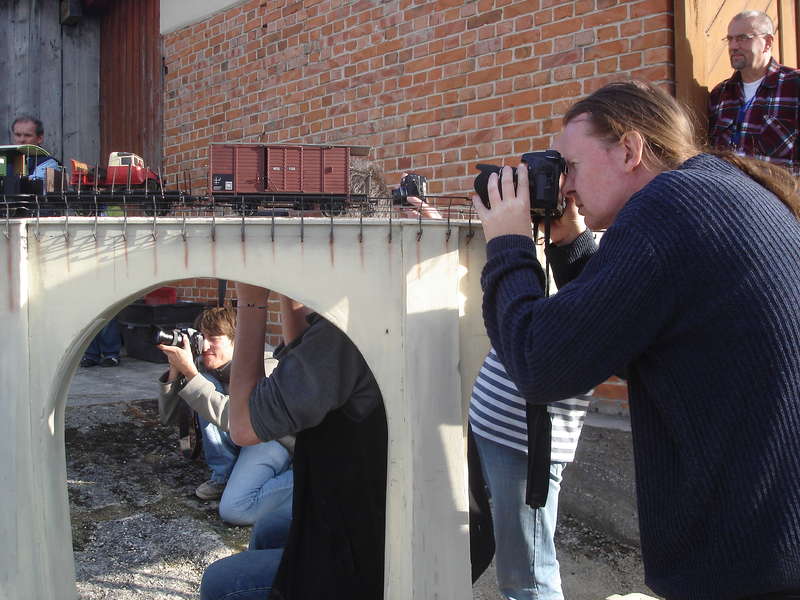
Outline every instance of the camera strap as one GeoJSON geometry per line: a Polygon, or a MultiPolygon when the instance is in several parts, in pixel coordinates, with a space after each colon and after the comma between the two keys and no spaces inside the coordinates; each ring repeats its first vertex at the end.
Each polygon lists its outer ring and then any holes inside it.
{"type": "MultiPolygon", "coordinates": [[[[546,405],[535,405],[526,402],[526,414],[528,453],[528,468],[525,497],[526,504],[534,509],[544,507],[547,501],[549,489],[552,432],[550,417],[546,405]]],[[[551,232],[551,215],[547,215],[534,221],[534,229],[537,235],[539,224],[543,224],[545,254],[544,287],[545,298],[550,296],[550,265],[547,251],[551,244],[550,236],[551,232]]]]}
{"type": "Polygon", "coordinates": [[[551,231],[551,217],[548,213],[544,217],[534,220],[534,231],[538,233],[538,228],[540,223],[543,224],[545,264],[544,275],[544,296],[549,298],[550,292],[550,277],[551,271],[548,251],[551,245],[552,245],[550,237],[551,231]]]}

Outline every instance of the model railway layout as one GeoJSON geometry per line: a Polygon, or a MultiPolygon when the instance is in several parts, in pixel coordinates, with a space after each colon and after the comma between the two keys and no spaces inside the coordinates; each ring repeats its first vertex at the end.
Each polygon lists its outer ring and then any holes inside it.
{"type": "Polygon", "coordinates": [[[350,146],[320,146],[211,143],[209,150],[208,194],[194,194],[186,173],[170,182],[146,167],[142,157],[129,152],[112,152],[105,167],[71,159],[67,178],[67,167],[46,169],[44,178],[32,178],[36,165],[50,156],[46,151],[36,146],[0,146],[0,217],[20,218],[38,216],[51,216],[71,211],[78,215],[138,211],[149,216],[160,216],[189,210],[200,211],[226,207],[235,213],[249,216],[263,214],[288,215],[290,211],[315,211],[327,216],[342,215],[349,207],[368,212],[377,200],[368,196],[369,181],[350,171],[350,146]]]}

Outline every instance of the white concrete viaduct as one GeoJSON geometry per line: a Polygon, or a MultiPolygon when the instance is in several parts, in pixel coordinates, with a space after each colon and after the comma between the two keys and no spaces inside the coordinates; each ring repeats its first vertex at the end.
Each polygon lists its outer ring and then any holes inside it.
{"type": "Polygon", "coordinates": [[[390,600],[460,600],[471,597],[468,546],[468,509],[465,446],[466,404],[473,380],[488,345],[480,313],[480,272],[486,257],[481,227],[464,223],[369,220],[288,219],[252,218],[127,218],[55,217],[36,220],[0,220],[0,266],[7,274],[0,279],[0,326],[5,344],[0,367],[0,450],[0,599],[76,599],[65,461],[64,416],[68,386],[85,348],[103,325],[130,301],[167,282],[190,277],[209,277],[258,284],[302,301],[345,331],[361,350],[380,385],[386,405],[389,430],[387,494],[385,599],[390,600]]]}

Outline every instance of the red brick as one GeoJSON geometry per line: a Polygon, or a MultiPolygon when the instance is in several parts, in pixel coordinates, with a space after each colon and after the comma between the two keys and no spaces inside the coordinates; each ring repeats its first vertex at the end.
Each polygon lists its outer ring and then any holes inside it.
{"type": "Polygon", "coordinates": [[[618,40],[590,47],[584,49],[584,60],[590,60],[614,55],[618,55],[622,53],[627,52],[629,48],[629,44],[628,40],[618,40]]]}
{"type": "Polygon", "coordinates": [[[535,89],[508,95],[503,98],[503,109],[534,104],[540,100],[543,96],[543,94],[538,88],[535,89]]]}
{"type": "MultiPolygon", "coordinates": [[[[473,29],[497,22],[502,18],[502,10],[494,10],[477,15],[467,20],[467,29],[473,29]]],[[[426,6],[423,10],[428,10],[426,6]]]]}
{"type": "Polygon", "coordinates": [[[648,32],[660,29],[668,29],[672,30],[674,22],[673,14],[665,13],[644,19],[644,31],[648,32]]]}
{"type": "Polygon", "coordinates": [[[621,71],[628,71],[640,67],[642,63],[642,53],[638,52],[625,55],[619,57],[619,67],[621,71]]]}
{"type": "Polygon", "coordinates": [[[553,15],[552,10],[544,10],[534,13],[534,25],[539,26],[551,22],[553,19],[553,15]]]}
{"type": "Polygon", "coordinates": [[[594,63],[589,62],[578,64],[575,68],[575,78],[581,79],[593,75],[595,71],[594,63]]]}
{"type": "Polygon", "coordinates": [[[586,31],[582,31],[575,34],[575,44],[578,46],[584,46],[595,43],[595,33],[591,29],[586,31]]]}
{"type": "Polygon", "coordinates": [[[617,25],[613,25],[606,27],[598,28],[596,32],[597,42],[603,42],[619,38],[619,29],[617,25]]]}
{"type": "Polygon", "coordinates": [[[583,27],[586,29],[602,25],[607,25],[613,23],[619,23],[628,19],[628,9],[627,5],[621,5],[614,8],[607,9],[600,12],[590,14],[583,17],[583,27]]]}
{"type": "Polygon", "coordinates": [[[673,51],[672,47],[662,47],[645,50],[644,53],[644,63],[647,65],[651,65],[656,63],[671,62],[673,61],[673,51]]]}
{"type": "Polygon", "coordinates": [[[576,82],[569,82],[571,83],[560,84],[547,87],[543,89],[541,95],[543,101],[550,101],[565,98],[576,98],[580,93],[580,83],[576,82]]]}
{"type": "Polygon", "coordinates": [[[529,0],[522,0],[503,8],[503,20],[511,20],[518,16],[529,15],[532,11],[532,6],[533,4],[535,9],[535,4],[529,0]]]}
{"type": "Polygon", "coordinates": [[[468,114],[475,114],[487,112],[496,112],[502,108],[502,99],[494,97],[487,100],[473,102],[468,105],[468,114]]]}
{"type": "Polygon", "coordinates": [[[576,63],[580,60],[581,52],[580,50],[573,50],[548,56],[541,59],[541,69],[550,69],[554,67],[576,63]]]}
{"type": "Polygon", "coordinates": [[[521,124],[502,128],[502,139],[510,139],[524,137],[529,138],[540,134],[541,128],[540,123],[525,123],[521,124]]]}
{"type": "Polygon", "coordinates": [[[597,71],[599,74],[610,73],[617,71],[618,67],[618,57],[612,57],[597,61],[597,71]]]}
{"type": "Polygon", "coordinates": [[[554,20],[558,20],[567,18],[573,16],[574,7],[572,3],[568,3],[558,7],[554,8],[553,12],[554,20]]]}
{"type": "Polygon", "coordinates": [[[672,0],[643,0],[630,5],[630,18],[639,18],[639,17],[652,15],[657,13],[668,12],[672,11],[672,0]]]}
{"type": "Polygon", "coordinates": [[[672,77],[672,65],[656,65],[631,72],[631,76],[637,79],[640,79],[651,82],[655,82],[665,80],[670,80],[672,77]]]}
{"type": "Polygon", "coordinates": [[[436,65],[441,65],[450,63],[462,60],[466,57],[466,48],[459,48],[454,50],[436,55],[434,59],[436,65]]]}
{"type": "Polygon", "coordinates": [[[542,60],[537,57],[531,59],[522,61],[517,61],[507,65],[502,68],[502,77],[505,78],[513,77],[522,73],[532,73],[538,71],[542,60]]]}
{"type": "Polygon", "coordinates": [[[553,79],[556,81],[566,81],[575,78],[575,71],[574,67],[570,66],[564,66],[553,69],[553,79]]]}
{"type": "Polygon", "coordinates": [[[541,34],[544,39],[548,39],[580,31],[583,27],[583,19],[579,18],[570,19],[554,22],[541,28],[541,34]]]}
{"type": "Polygon", "coordinates": [[[658,47],[659,46],[671,45],[673,35],[671,31],[660,30],[631,39],[631,50],[640,50],[658,47]]]}
{"type": "Polygon", "coordinates": [[[638,34],[642,33],[644,22],[641,20],[633,20],[620,24],[619,28],[620,36],[623,37],[631,37],[638,34]]]}
{"type": "Polygon", "coordinates": [[[552,105],[547,103],[539,103],[533,107],[533,117],[537,119],[543,119],[549,117],[552,113],[552,105]]]}
{"type": "Polygon", "coordinates": [[[583,94],[589,94],[609,83],[626,79],[625,75],[619,74],[612,74],[588,79],[583,82],[583,94]]]}

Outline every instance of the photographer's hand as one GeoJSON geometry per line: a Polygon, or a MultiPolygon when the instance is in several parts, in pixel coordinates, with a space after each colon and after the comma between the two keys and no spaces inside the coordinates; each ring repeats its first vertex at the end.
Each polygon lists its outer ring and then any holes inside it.
{"type": "Polygon", "coordinates": [[[169,346],[161,344],[157,346],[167,357],[170,367],[169,379],[174,380],[177,373],[182,374],[187,380],[191,380],[198,373],[190,347],[188,338],[185,334],[182,339],[182,346],[169,346]]]}
{"type": "Polygon", "coordinates": [[[514,190],[513,174],[511,168],[507,166],[503,167],[502,184],[502,199],[498,185],[498,177],[496,173],[490,174],[488,182],[488,191],[491,208],[486,208],[477,193],[472,196],[473,204],[482,223],[485,236],[487,242],[496,237],[504,235],[520,235],[530,237],[532,231],[530,212],[529,188],[527,166],[523,164],[517,170],[517,191],[514,190]]]}
{"type": "Polygon", "coordinates": [[[423,218],[434,219],[443,219],[442,215],[438,209],[432,206],[425,201],[417,197],[412,196],[408,196],[407,200],[414,208],[408,210],[406,216],[410,218],[417,218],[421,211],[423,218]]]}
{"type": "MultiPolygon", "coordinates": [[[[412,205],[412,207],[408,207],[404,212],[404,216],[407,218],[418,218],[421,211],[423,218],[436,219],[442,219],[443,217],[439,210],[429,204],[424,200],[415,196],[408,196],[406,199],[408,203],[412,205]]],[[[409,174],[404,171],[401,175],[401,182],[409,174]]]]}

